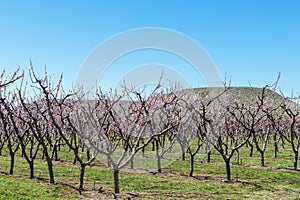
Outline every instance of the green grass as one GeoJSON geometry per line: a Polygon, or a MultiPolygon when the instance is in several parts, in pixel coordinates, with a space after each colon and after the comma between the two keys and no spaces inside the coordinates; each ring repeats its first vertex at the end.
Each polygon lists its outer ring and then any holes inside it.
{"type": "Polygon", "coordinates": [[[60,198],[69,199],[75,199],[79,197],[79,195],[66,192],[68,189],[65,185],[59,184],[51,185],[43,181],[37,180],[36,179],[32,180],[27,179],[16,175],[12,176],[0,174],[0,199],[9,199],[13,200],[18,199],[29,199],[27,200],[34,199],[56,199],[60,198]]]}
{"type": "MultiPolygon", "coordinates": [[[[225,178],[225,166],[220,156],[214,150],[212,153],[212,163],[205,163],[206,155],[200,153],[196,158],[195,170],[193,178],[185,176],[189,170],[188,153],[187,156],[187,161],[175,161],[171,165],[163,167],[163,173],[154,175],[143,170],[134,171],[126,169],[120,173],[120,185],[122,193],[121,198],[132,197],[132,194],[138,195],[140,199],[180,199],[184,198],[189,199],[257,199],[299,199],[300,193],[300,172],[291,170],[293,163],[293,154],[287,146],[284,150],[281,148],[277,159],[273,158],[272,148],[267,149],[266,156],[266,163],[267,167],[259,167],[260,161],[259,153],[255,152],[253,158],[248,158],[248,148],[241,148],[240,153],[242,161],[242,165],[235,164],[235,158],[232,159],[232,177],[238,180],[233,183],[222,183],[221,179],[225,178]]],[[[7,175],[10,159],[8,155],[0,156],[0,199],[55,199],[59,198],[68,199],[110,199],[114,198],[112,193],[113,189],[113,178],[112,170],[107,168],[98,161],[93,166],[87,167],[85,177],[85,191],[80,195],[76,188],[78,186],[79,166],[71,164],[72,157],[68,151],[60,152],[60,158],[69,160],[62,162],[60,161],[54,162],[54,167],[56,184],[52,185],[48,183],[48,175],[46,162],[37,159],[35,163],[35,171],[36,179],[32,180],[28,179],[29,175],[28,166],[24,158],[17,157],[16,159],[14,176],[7,175]],[[96,192],[101,187],[101,193],[96,192]]]]}

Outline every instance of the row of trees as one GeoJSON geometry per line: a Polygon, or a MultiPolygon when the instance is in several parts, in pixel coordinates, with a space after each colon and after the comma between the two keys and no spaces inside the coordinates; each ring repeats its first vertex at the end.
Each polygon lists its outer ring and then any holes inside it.
{"type": "Polygon", "coordinates": [[[178,150],[176,145],[180,146],[182,160],[186,160],[186,154],[189,155],[190,167],[189,176],[193,176],[195,157],[201,149],[206,149],[209,163],[211,149],[215,149],[225,161],[227,181],[231,181],[230,162],[234,154],[239,154],[240,148],[247,146],[250,151],[249,156],[253,155],[254,147],[261,155],[261,166],[265,166],[264,155],[268,144],[272,141],[274,150],[274,156],[277,157],[278,145],[290,142],[294,155],[294,169],[297,170],[298,164],[298,154],[300,142],[300,120],[298,104],[286,99],[280,99],[271,89],[276,90],[277,81],[272,87],[266,86],[261,90],[251,89],[248,98],[244,94],[240,94],[233,88],[225,85],[223,89],[201,90],[182,90],[170,89],[164,92],[160,83],[150,94],[125,87],[122,94],[117,94],[112,91],[104,93],[99,89],[92,99],[78,89],[66,93],[62,87],[62,76],[57,84],[53,84],[48,75],[40,79],[31,68],[29,75],[31,79],[30,85],[23,83],[24,74],[20,75],[17,70],[10,79],[5,79],[5,71],[0,77],[0,154],[6,146],[10,157],[10,174],[14,173],[14,162],[17,151],[21,152],[22,156],[28,163],[31,179],[35,178],[34,167],[35,161],[40,154],[47,163],[50,183],[55,183],[53,167],[53,161],[60,159],[59,155],[62,147],[67,147],[73,154],[74,159],[73,163],[80,165],[79,186],[80,191],[84,186],[84,177],[86,166],[90,165],[99,155],[104,156],[109,167],[113,170],[114,178],[114,192],[119,194],[119,171],[126,166],[134,167],[135,158],[141,154],[144,158],[151,152],[155,152],[155,156],[158,173],[162,171],[162,161],[167,153],[171,154],[178,150]]]}

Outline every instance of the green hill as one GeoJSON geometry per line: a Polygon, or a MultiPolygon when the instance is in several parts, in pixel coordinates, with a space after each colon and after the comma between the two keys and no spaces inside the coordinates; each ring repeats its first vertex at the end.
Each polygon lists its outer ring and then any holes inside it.
{"type": "MultiPolygon", "coordinates": [[[[199,88],[187,89],[180,91],[183,92],[190,92],[190,94],[195,95],[202,97],[211,97],[211,98],[215,97],[219,95],[219,99],[226,98],[230,98],[228,99],[232,100],[236,98],[239,98],[245,101],[255,101],[258,96],[259,98],[262,94],[263,90],[262,88],[250,87],[229,87],[223,95],[224,90],[226,90],[222,87],[205,87],[203,88],[199,88]]],[[[266,88],[265,93],[265,98],[269,101],[275,101],[276,103],[289,102],[293,102],[291,101],[280,94],[272,90],[266,88]]]]}

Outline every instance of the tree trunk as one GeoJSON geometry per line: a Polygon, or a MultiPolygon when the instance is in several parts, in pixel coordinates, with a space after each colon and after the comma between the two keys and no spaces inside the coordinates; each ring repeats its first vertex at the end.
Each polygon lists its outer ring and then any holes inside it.
{"type": "Polygon", "coordinates": [[[163,172],[162,171],[161,166],[161,157],[159,153],[159,144],[157,139],[155,145],[156,143],[156,150],[157,164],[157,168],[159,173],[163,172]]]}
{"type": "Polygon", "coordinates": [[[208,151],[207,154],[207,163],[210,163],[211,161],[211,151],[208,151]]]}
{"type": "Polygon", "coordinates": [[[29,161],[30,175],[30,179],[34,179],[34,162],[33,159],[30,163],[29,161]]]}
{"type": "Polygon", "coordinates": [[[15,156],[14,152],[13,154],[12,152],[10,155],[11,160],[10,158],[10,169],[9,174],[12,175],[14,171],[15,156]]]}
{"type": "Polygon", "coordinates": [[[145,147],[143,147],[142,150],[142,157],[145,157],[145,147]]]}
{"type": "Polygon", "coordinates": [[[298,151],[294,151],[294,170],[297,170],[298,162],[298,151]]]}
{"type": "Polygon", "coordinates": [[[49,160],[46,162],[48,163],[48,167],[49,175],[50,183],[53,184],[55,183],[54,176],[53,167],[52,162],[53,161],[49,160]]]}
{"type": "Polygon", "coordinates": [[[253,146],[250,142],[248,143],[250,147],[249,156],[249,157],[253,157],[253,146]]]}
{"type": "Polygon", "coordinates": [[[61,139],[59,139],[58,142],[58,151],[61,151],[61,139]]]}
{"type": "Polygon", "coordinates": [[[130,169],[134,169],[134,164],[133,157],[130,161],[130,169]]]}
{"type": "Polygon", "coordinates": [[[107,157],[107,167],[111,167],[110,159],[108,158],[110,158],[108,154],[107,157]]]}
{"type": "Polygon", "coordinates": [[[91,158],[90,150],[88,149],[86,152],[87,156],[87,160],[90,160],[91,158]]]}
{"type": "Polygon", "coordinates": [[[55,182],[54,177],[53,166],[52,161],[49,155],[47,154],[49,153],[44,153],[47,161],[48,166],[49,178],[51,180],[49,180],[51,184],[54,184],[55,182]]]}
{"type": "Polygon", "coordinates": [[[182,161],[185,161],[185,150],[183,146],[184,145],[181,145],[182,157],[182,161]]]}
{"type": "Polygon", "coordinates": [[[285,142],[282,136],[281,139],[282,143],[281,141],[281,146],[284,150],[285,148],[284,144],[285,146],[285,142]]]}
{"type": "Polygon", "coordinates": [[[155,144],[156,143],[152,142],[152,151],[155,151],[155,144]]]}
{"type": "Polygon", "coordinates": [[[162,173],[161,164],[161,157],[158,152],[157,159],[157,168],[159,173],[162,173]]]}
{"type": "Polygon", "coordinates": [[[194,155],[192,154],[190,154],[190,169],[189,176],[192,177],[193,176],[194,168],[194,155]]]}
{"type": "Polygon", "coordinates": [[[81,164],[80,167],[80,173],[79,180],[80,178],[79,185],[79,190],[83,190],[84,180],[85,169],[86,165],[85,164],[81,164]]]}
{"type": "Polygon", "coordinates": [[[81,140],[80,139],[80,143],[82,146],[82,154],[84,152],[85,148],[85,146],[81,140]]]}
{"type": "Polygon", "coordinates": [[[231,174],[230,163],[230,159],[225,159],[226,169],[226,177],[229,182],[231,179],[231,174]]]}
{"type": "MultiPolygon", "coordinates": [[[[58,161],[58,156],[57,145],[55,144],[53,148],[54,154],[53,154],[55,162],[56,161],[58,161]]],[[[52,157],[51,159],[53,159],[52,157]]]]}
{"type": "Polygon", "coordinates": [[[114,192],[115,194],[119,194],[120,193],[119,182],[119,170],[118,169],[114,169],[114,192]]]}
{"type": "Polygon", "coordinates": [[[273,137],[274,141],[274,158],[275,158],[279,157],[277,156],[278,150],[278,146],[276,134],[275,133],[273,137]]]}
{"type": "Polygon", "coordinates": [[[9,174],[12,175],[14,171],[15,155],[16,149],[14,152],[13,147],[13,146],[9,138],[8,140],[8,145],[7,145],[9,150],[10,158],[10,167],[9,174]]]}
{"type": "MultiPolygon", "coordinates": [[[[34,151],[33,144],[34,146],[33,140],[31,140],[31,144],[29,153],[29,157],[32,158],[33,156],[33,149],[34,151]]],[[[25,151],[27,150],[23,148],[25,148],[24,146],[22,149],[22,152],[25,151]]]]}
{"type": "Polygon", "coordinates": [[[0,156],[2,156],[2,151],[4,144],[4,143],[3,141],[0,145],[0,156]]]}
{"type": "Polygon", "coordinates": [[[77,161],[76,155],[75,157],[74,155],[73,165],[75,165],[77,161]]]}
{"type": "Polygon", "coordinates": [[[265,167],[265,162],[264,155],[264,151],[261,150],[259,151],[261,155],[261,166],[264,167],[265,167]]]}

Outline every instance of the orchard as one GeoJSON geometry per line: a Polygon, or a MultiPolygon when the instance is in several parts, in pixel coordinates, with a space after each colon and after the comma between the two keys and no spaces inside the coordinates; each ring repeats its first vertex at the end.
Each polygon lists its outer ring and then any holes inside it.
{"type": "MultiPolygon", "coordinates": [[[[176,88],[166,89],[161,82],[150,93],[147,89],[141,91],[124,86],[122,94],[118,94],[113,91],[105,92],[98,88],[93,96],[84,93],[79,87],[68,92],[64,91],[62,84],[62,76],[55,85],[47,74],[40,78],[31,67],[30,73],[21,73],[18,69],[12,76],[3,71],[0,76],[0,156],[9,158],[9,168],[0,170],[13,175],[17,169],[15,165],[16,158],[24,160],[27,164],[28,179],[34,179],[40,175],[35,172],[36,163],[44,162],[47,167],[47,181],[52,184],[56,184],[57,180],[55,168],[58,162],[64,162],[78,167],[78,174],[77,183],[72,184],[79,192],[87,190],[85,186],[85,173],[93,167],[104,168],[111,171],[112,175],[113,188],[108,188],[116,195],[122,192],[123,183],[120,178],[120,171],[124,169],[134,172],[143,170],[147,173],[161,174],[165,171],[172,171],[173,164],[164,165],[165,161],[172,162],[190,163],[185,171],[176,174],[185,174],[187,178],[200,176],[195,170],[196,166],[203,164],[214,165],[213,156],[221,159],[223,170],[221,184],[233,184],[239,181],[231,169],[233,164],[238,167],[257,154],[260,162],[256,167],[267,167],[266,160],[266,153],[273,152],[272,159],[279,159],[279,153],[285,151],[292,152],[287,160],[291,163],[292,167],[286,166],[287,169],[297,171],[298,167],[300,139],[300,121],[299,106],[296,102],[297,98],[286,98],[276,93],[279,78],[272,86],[266,86],[261,89],[248,87],[247,93],[241,93],[239,88],[232,87],[225,83],[223,88],[190,89],[182,90],[176,88]],[[155,170],[147,168],[146,161],[154,166],[155,170]],[[26,75],[31,79],[29,83],[24,82],[26,75]]],[[[102,179],[101,170],[97,178],[102,179]]]]}

